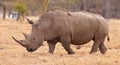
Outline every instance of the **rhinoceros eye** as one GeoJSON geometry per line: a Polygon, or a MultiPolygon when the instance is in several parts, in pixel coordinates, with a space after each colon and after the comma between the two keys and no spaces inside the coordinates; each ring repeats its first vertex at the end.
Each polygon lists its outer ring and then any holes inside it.
{"type": "Polygon", "coordinates": [[[36,38],[33,38],[33,40],[36,40],[36,38]]]}

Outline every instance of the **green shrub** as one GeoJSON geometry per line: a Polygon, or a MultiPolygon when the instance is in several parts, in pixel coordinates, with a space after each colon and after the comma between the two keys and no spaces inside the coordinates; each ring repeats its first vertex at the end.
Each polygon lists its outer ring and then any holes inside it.
{"type": "Polygon", "coordinates": [[[27,11],[27,6],[23,3],[16,3],[15,6],[15,10],[20,13],[26,13],[27,11]]]}

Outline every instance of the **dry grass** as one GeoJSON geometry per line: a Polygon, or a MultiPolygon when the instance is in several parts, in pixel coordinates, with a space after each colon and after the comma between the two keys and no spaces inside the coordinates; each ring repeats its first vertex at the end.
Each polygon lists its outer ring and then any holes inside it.
{"type": "Polygon", "coordinates": [[[62,44],[57,44],[55,51],[53,55],[48,53],[47,54],[48,48],[48,47],[45,41],[45,46],[40,47],[38,50],[32,53],[27,52],[24,48],[19,45],[14,41],[12,40],[11,36],[14,36],[19,39],[23,39],[22,32],[29,33],[31,28],[32,27],[28,24],[24,23],[19,23],[13,20],[14,21],[9,20],[5,21],[0,20],[0,65],[120,65],[120,34],[120,20],[110,20],[110,31],[109,36],[110,34],[111,41],[109,42],[106,41],[106,46],[107,44],[108,49],[107,53],[104,55],[100,54],[100,52],[95,53],[93,54],[89,54],[89,52],[91,48],[92,42],[88,43],[90,44],[83,45],[81,49],[79,49],[79,50],[75,48],[77,46],[72,46],[73,50],[77,53],[76,54],[70,55],[68,55],[61,45],[62,44]]]}

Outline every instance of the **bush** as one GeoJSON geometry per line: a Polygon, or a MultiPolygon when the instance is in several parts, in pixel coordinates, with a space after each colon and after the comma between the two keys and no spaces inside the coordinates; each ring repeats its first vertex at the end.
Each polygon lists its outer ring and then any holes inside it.
{"type": "Polygon", "coordinates": [[[20,21],[18,20],[23,21],[24,19],[24,14],[27,13],[27,8],[26,4],[22,3],[18,2],[20,3],[16,3],[15,5],[15,9],[18,13],[17,21],[20,21]],[[22,18],[21,19],[21,17],[22,17],[22,18]]]}
{"type": "Polygon", "coordinates": [[[16,3],[15,6],[15,10],[19,12],[20,13],[26,13],[27,11],[27,6],[23,3],[16,3]]]}

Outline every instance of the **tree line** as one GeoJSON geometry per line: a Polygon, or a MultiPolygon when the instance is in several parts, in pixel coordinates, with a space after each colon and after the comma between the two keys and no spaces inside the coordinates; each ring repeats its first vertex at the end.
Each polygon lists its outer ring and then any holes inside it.
{"type": "Polygon", "coordinates": [[[9,3],[11,4],[12,3],[11,9],[12,7],[14,11],[15,10],[19,12],[19,16],[18,19],[19,21],[19,17],[22,16],[24,20],[24,15],[40,15],[45,13],[46,12],[48,11],[46,10],[54,10],[58,9],[66,11],[86,11],[102,15],[103,16],[106,18],[120,18],[120,0],[0,0],[0,5],[2,2],[4,11],[6,6],[7,8],[6,4],[4,6],[4,3],[9,3]]]}

